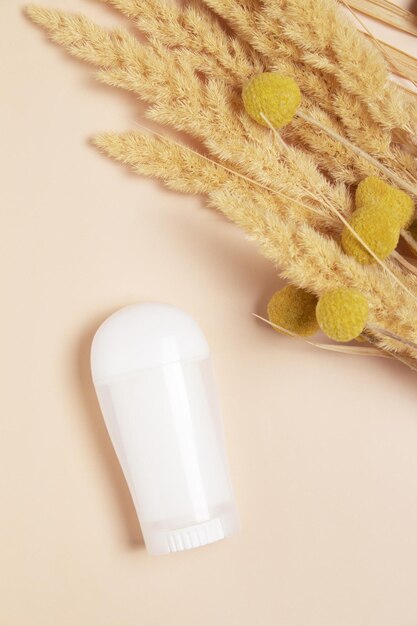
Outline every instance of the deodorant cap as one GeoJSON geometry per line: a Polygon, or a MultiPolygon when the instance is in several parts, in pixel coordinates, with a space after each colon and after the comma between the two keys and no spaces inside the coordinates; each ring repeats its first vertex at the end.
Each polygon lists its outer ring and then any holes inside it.
{"type": "Polygon", "coordinates": [[[238,530],[239,523],[228,470],[221,418],[207,341],[194,319],[178,308],[166,304],[148,303],[128,306],[111,315],[99,328],[93,340],[91,359],[92,376],[105,422],[132,496],[141,526],[146,548],[152,554],[172,553],[211,543],[229,536],[238,530]]]}

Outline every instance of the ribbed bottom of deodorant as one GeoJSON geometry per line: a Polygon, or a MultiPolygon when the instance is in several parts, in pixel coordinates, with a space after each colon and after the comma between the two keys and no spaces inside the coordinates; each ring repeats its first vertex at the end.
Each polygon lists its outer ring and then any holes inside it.
{"type": "Polygon", "coordinates": [[[152,529],[149,533],[144,533],[144,537],[147,550],[151,554],[166,554],[179,552],[207,545],[223,539],[236,533],[239,529],[239,521],[234,511],[220,514],[216,517],[206,521],[180,528],[172,529],[152,529]]]}

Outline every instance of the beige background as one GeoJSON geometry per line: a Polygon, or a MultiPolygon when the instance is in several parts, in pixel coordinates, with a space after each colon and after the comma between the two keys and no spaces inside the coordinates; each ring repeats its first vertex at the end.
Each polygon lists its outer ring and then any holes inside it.
{"type": "MultiPolygon", "coordinates": [[[[276,334],[250,315],[264,310],[268,296],[279,284],[275,271],[237,229],[203,206],[202,200],[168,192],[152,181],[139,179],[95,152],[86,139],[101,130],[131,128],[141,114],[134,98],[94,83],[89,68],[67,57],[21,16],[21,1],[3,0],[0,6],[0,38],[2,75],[1,116],[1,312],[0,563],[0,626],[278,626],[417,626],[417,442],[416,377],[405,368],[384,360],[323,353],[276,334]],[[89,375],[89,348],[95,328],[110,312],[129,303],[148,300],[172,302],[193,314],[206,332],[213,353],[222,401],[230,465],[243,527],[240,535],[209,547],[166,557],[149,557],[145,552],[129,495],[99,414],[89,375]]],[[[106,25],[116,22],[116,14],[93,0],[49,0],[49,4],[86,12],[106,25]]]]}

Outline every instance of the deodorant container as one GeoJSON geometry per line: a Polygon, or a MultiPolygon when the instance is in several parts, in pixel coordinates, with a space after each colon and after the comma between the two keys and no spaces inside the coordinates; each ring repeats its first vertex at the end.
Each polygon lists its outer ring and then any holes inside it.
{"type": "Polygon", "coordinates": [[[222,424],[213,375],[208,344],[199,326],[188,314],[170,305],[149,303],[129,306],[114,313],[100,326],[93,340],[91,358],[92,376],[100,405],[108,431],[129,487],[140,522],[146,548],[150,554],[172,553],[208,544],[229,536],[238,530],[239,522],[228,471],[222,424]]]}

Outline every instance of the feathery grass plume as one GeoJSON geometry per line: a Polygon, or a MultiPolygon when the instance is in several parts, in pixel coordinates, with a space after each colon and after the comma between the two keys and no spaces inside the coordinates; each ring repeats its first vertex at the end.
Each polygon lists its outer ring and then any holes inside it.
{"type": "Polygon", "coordinates": [[[334,80],[311,68],[306,69],[302,62],[301,56],[296,46],[281,34],[279,24],[273,24],[265,18],[261,3],[251,2],[238,2],[234,0],[203,0],[208,6],[231,26],[241,39],[247,42],[253,49],[257,51],[269,70],[290,76],[296,80],[303,92],[304,97],[311,97],[315,102],[319,101],[323,104],[331,102],[332,96],[335,86],[334,80]]]}
{"type": "MultiPolygon", "coordinates": [[[[137,44],[134,39],[120,31],[109,33],[90,24],[83,18],[78,18],[41,10],[34,8],[31,14],[32,18],[52,29],[54,38],[68,47],[73,54],[107,68],[100,74],[103,81],[133,90],[149,101],[159,99],[158,104],[151,112],[152,116],[165,123],[171,123],[174,127],[186,130],[203,139],[209,137],[213,148],[212,128],[209,123],[205,132],[201,135],[201,128],[196,128],[194,115],[190,126],[189,108],[185,111],[188,118],[182,119],[176,106],[174,113],[171,106],[172,98],[184,99],[185,87],[189,88],[191,84],[194,97],[195,113],[204,109],[204,97],[196,100],[197,88],[197,79],[185,62],[178,64],[183,72],[187,69],[186,75],[178,78],[179,68],[162,47],[154,45],[154,50],[145,49],[137,44]],[[112,50],[113,54],[110,58],[101,59],[102,44],[104,40],[106,49],[112,50]],[[177,78],[174,92],[168,88],[160,89],[169,85],[172,76],[177,78]],[[161,94],[165,103],[165,108],[161,101],[161,94]],[[152,69],[152,80],[148,81],[152,69]],[[58,36],[53,29],[59,30],[58,36]],[[162,53],[155,56],[155,52],[162,53]]],[[[236,146],[233,147],[235,154],[224,154],[225,145],[223,133],[219,140],[221,158],[233,160],[236,153],[236,146]]],[[[246,164],[254,155],[237,154],[237,164],[246,164]]],[[[215,95],[213,106],[218,109],[218,90],[221,86],[214,83],[212,91],[215,95]]],[[[219,113],[221,118],[228,112],[228,102],[219,113]]],[[[313,168],[302,167],[303,171],[313,172],[313,168]]],[[[256,166],[264,159],[253,159],[256,166]]],[[[256,177],[257,172],[249,171],[249,175],[256,177]]],[[[266,183],[274,185],[274,180],[267,179],[266,183]]],[[[249,152],[255,147],[250,144],[249,152]]],[[[233,119],[228,120],[233,127],[233,119]]],[[[261,171],[261,181],[265,174],[261,171]]],[[[238,153],[242,152],[238,144],[238,153]]],[[[182,57],[187,53],[182,50],[182,57]]],[[[275,145],[273,157],[275,161],[275,145]]],[[[214,144],[215,151],[219,148],[214,144]]]]}
{"type": "MultiPolygon", "coordinates": [[[[311,195],[315,189],[332,204],[348,215],[352,208],[351,197],[342,185],[332,185],[320,174],[312,158],[301,150],[297,150],[297,168],[290,164],[272,135],[264,130],[262,144],[259,140],[259,129],[255,124],[249,125],[242,111],[240,92],[216,79],[201,80],[189,63],[190,51],[180,49],[169,50],[153,39],[145,46],[123,30],[108,31],[91,24],[87,19],[37,8],[30,11],[30,16],[48,30],[52,39],[64,45],[71,54],[91,62],[99,68],[98,78],[104,83],[133,91],[145,101],[153,105],[147,114],[152,119],[181,131],[187,132],[205,143],[210,152],[224,162],[232,164],[235,169],[278,191],[285,189],[287,195],[301,202],[311,202],[311,195]],[[102,58],[101,52],[104,41],[111,51],[102,58]],[[299,171],[304,172],[304,181],[300,184],[299,171]],[[79,23],[83,27],[80,34],[79,23]]],[[[334,232],[334,213],[318,199],[315,206],[328,216],[328,232],[334,232]]],[[[312,212],[307,221],[312,224],[317,221],[316,214],[312,212]]],[[[317,227],[326,227],[321,218],[317,227]]],[[[294,219],[298,215],[294,209],[294,219]]]]}
{"type": "Polygon", "coordinates": [[[137,174],[160,179],[170,188],[181,192],[193,194],[206,194],[215,188],[229,180],[229,174],[208,160],[202,162],[202,158],[192,151],[175,144],[172,140],[160,138],[134,131],[121,134],[111,133],[104,133],[95,137],[93,141],[94,145],[108,156],[129,166],[137,174]]]}
{"type": "MultiPolygon", "coordinates": [[[[279,2],[274,2],[273,7],[274,15],[270,18],[267,11],[272,11],[268,3],[242,3],[235,0],[203,0],[207,5],[229,23],[232,28],[259,53],[269,70],[275,71],[294,77],[303,91],[303,107],[310,116],[336,131],[340,135],[344,135],[366,151],[377,155],[380,160],[400,175],[405,175],[402,166],[394,158],[390,147],[391,133],[382,125],[374,121],[364,103],[339,85],[335,78],[306,62],[301,51],[287,37],[281,23],[284,12],[279,2]],[[315,106],[310,105],[310,98],[315,102],[319,102],[322,112],[315,106]],[[324,109],[329,116],[324,119],[324,109]]],[[[369,175],[369,167],[361,160],[356,164],[361,171],[352,170],[352,156],[345,152],[345,167],[338,170],[337,174],[331,169],[330,159],[326,159],[322,156],[320,165],[330,177],[349,184],[354,179],[369,175]],[[342,178],[345,171],[347,178],[342,178]]],[[[329,137],[319,134],[316,144],[316,152],[322,155],[336,153],[340,159],[340,145],[329,137]]],[[[306,147],[313,143],[305,144],[306,134],[298,136],[292,125],[288,129],[295,141],[299,142],[306,147]]],[[[314,135],[316,131],[313,126],[309,133],[314,135]]],[[[386,81],[389,87],[388,75],[385,70],[386,81]]],[[[415,109],[408,107],[411,116],[415,109]]]]}
{"type": "MultiPolygon", "coordinates": [[[[227,181],[229,189],[234,189],[239,182],[244,184],[248,200],[255,206],[262,207],[268,206],[270,210],[292,219],[296,211],[307,220],[311,213],[311,205],[299,206],[285,194],[277,193],[234,171],[185,145],[183,145],[159,135],[150,135],[135,131],[124,133],[104,133],[94,138],[93,142],[105,154],[129,166],[138,174],[160,178],[169,188],[190,193],[209,193],[227,181]]],[[[334,229],[340,229],[337,219],[334,217],[334,229]]]]}
{"type": "MultiPolygon", "coordinates": [[[[193,53],[189,55],[189,61],[197,71],[203,72],[210,77],[218,78],[234,86],[240,86],[252,75],[268,69],[267,58],[265,67],[258,53],[234,37],[227,35],[215,17],[200,5],[194,3],[181,9],[164,0],[150,0],[145,3],[139,3],[135,0],[101,0],[116,8],[129,18],[133,20],[140,31],[151,37],[157,37],[159,43],[171,48],[185,48],[193,53]]],[[[335,181],[350,184],[359,179],[375,173],[374,169],[366,160],[358,158],[336,141],[306,124],[302,125],[295,123],[284,132],[297,145],[315,153],[315,157],[320,169],[335,181]],[[336,168],[334,160],[335,153],[338,159],[336,168]]],[[[368,116],[368,120],[354,118],[357,107],[348,102],[346,108],[347,113],[351,110],[350,136],[356,141],[359,137],[362,144],[364,135],[370,137],[365,147],[369,151],[380,155],[389,152],[390,135],[379,130],[368,116]]],[[[329,98],[330,84],[323,89],[324,80],[311,71],[305,71],[301,66],[295,71],[293,62],[280,58],[280,73],[295,76],[304,85],[315,85],[314,93],[325,101],[329,98]]],[[[327,115],[307,97],[303,97],[303,108],[311,116],[342,135],[344,130],[333,116],[327,115]]],[[[397,169],[397,162],[391,158],[390,163],[392,168],[397,169]]]]}
{"type": "MultiPolygon", "coordinates": [[[[267,14],[268,7],[261,2],[254,2],[242,3],[235,0],[203,0],[210,8],[228,22],[241,38],[249,43],[254,49],[258,51],[264,61],[268,63],[269,69],[293,77],[301,87],[302,91],[323,106],[331,105],[333,96],[338,87],[337,83],[331,75],[325,74],[320,70],[307,65],[303,59],[302,52],[297,47],[286,35],[281,25],[283,11],[278,2],[275,7],[276,14],[271,19],[267,14]]],[[[327,111],[332,112],[331,106],[327,111]]]]}
{"type": "MultiPolygon", "coordinates": [[[[336,182],[348,185],[355,185],[357,181],[372,175],[378,175],[378,170],[371,165],[367,160],[356,156],[353,152],[339,142],[334,140],[325,133],[317,130],[314,126],[297,117],[291,123],[284,131],[283,136],[293,144],[302,146],[312,154],[318,167],[330,178],[336,182]]],[[[303,106],[303,110],[326,127],[339,134],[342,132],[339,124],[335,123],[331,117],[317,107],[313,108],[303,106]]]]}
{"type": "MultiPolygon", "coordinates": [[[[187,50],[175,51],[180,63],[162,46],[154,42],[153,49],[142,46],[127,33],[120,30],[109,32],[99,28],[84,18],[35,8],[29,10],[30,17],[50,30],[52,38],[68,48],[71,53],[104,68],[100,75],[102,81],[135,91],[150,102],[157,100],[158,103],[150,113],[154,118],[190,132],[201,139],[210,138],[211,146],[214,147],[212,128],[213,124],[209,123],[202,134],[201,128],[196,128],[194,118],[190,127],[189,107],[191,103],[186,102],[187,126],[182,122],[179,107],[172,108],[172,99],[183,102],[188,95],[197,112],[203,110],[205,98],[203,94],[197,94],[203,89],[195,74],[195,68],[190,67],[190,59],[194,56],[187,50]],[[154,77],[150,83],[147,79],[152,71],[154,77]]],[[[261,154],[257,159],[251,159],[252,154],[236,160],[236,145],[233,152],[225,154],[225,144],[222,136],[217,143],[217,155],[226,160],[230,159],[241,167],[250,162],[254,163],[258,171],[246,171],[251,176],[259,176],[265,182],[265,169],[271,169],[272,160],[266,163],[261,154]]],[[[224,117],[222,129],[226,127],[225,120],[237,137],[240,129],[230,113],[229,103],[225,103],[220,115],[224,117]]],[[[273,178],[282,180],[281,172],[276,165],[273,178]]],[[[311,164],[305,163],[311,167],[301,167],[305,171],[309,171],[310,176],[316,174],[311,164]]],[[[321,187],[326,182],[318,180],[316,175],[315,185],[321,187]]],[[[216,92],[222,87],[214,82],[212,86],[216,92]]],[[[269,178],[265,183],[274,186],[275,182],[269,178]]],[[[251,151],[254,147],[254,143],[244,146],[251,151]]],[[[319,162],[323,167],[326,151],[319,162]]],[[[369,174],[374,172],[367,167],[364,173],[369,174]]],[[[339,187],[336,192],[339,197],[343,196],[339,187]]],[[[327,196],[326,190],[320,189],[321,193],[327,196]]],[[[229,63],[227,51],[223,53],[229,63]]],[[[214,102],[214,109],[219,104],[214,102]]],[[[232,136],[231,144],[235,143],[232,136]]],[[[288,180],[288,175],[282,179],[288,180]]]]}
{"type": "Polygon", "coordinates": [[[381,126],[389,129],[398,128],[407,129],[410,123],[408,107],[402,92],[396,85],[387,80],[387,71],[386,64],[380,52],[357,31],[356,27],[346,19],[337,3],[327,0],[265,0],[266,15],[271,19],[279,19],[281,28],[285,34],[301,52],[303,60],[310,65],[334,77],[344,90],[357,98],[365,105],[372,116],[381,126]]]}
{"type": "MultiPolygon", "coordinates": [[[[284,2],[265,2],[254,4],[251,10],[246,10],[235,0],[203,0],[232,25],[254,48],[260,51],[263,57],[275,62],[277,71],[282,71],[294,76],[305,93],[309,93],[313,99],[320,101],[322,106],[337,112],[333,107],[334,100],[343,92],[332,75],[322,71],[320,63],[316,69],[310,62],[311,58],[288,37],[284,27],[288,8],[284,2]],[[281,67],[283,55],[298,60],[296,73],[290,70],[284,71],[281,67]],[[304,72],[300,70],[304,65],[304,72]]],[[[365,142],[366,137],[372,138],[382,133],[383,129],[376,125],[367,133],[367,126],[372,126],[371,120],[363,105],[361,114],[367,124],[361,124],[365,131],[365,137],[355,134],[355,123],[350,127],[349,118],[354,122],[357,115],[349,117],[349,112],[355,103],[355,98],[350,95],[350,104],[342,109],[344,114],[341,118],[345,125],[350,139],[356,143],[363,143],[362,148],[372,150],[365,142]]],[[[364,38],[353,26],[349,24],[342,17],[342,22],[357,38],[359,45],[364,38]]],[[[316,33],[312,28],[305,45],[314,44],[316,33]]],[[[388,78],[382,57],[379,58],[379,66],[385,73],[386,82],[388,78]]],[[[303,8],[303,0],[298,0],[298,5],[303,8]]],[[[375,57],[379,52],[372,47],[375,57]]],[[[318,21],[321,13],[317,12],[316,17],[318,21]]],[[[323,56],[322,62],[325,67],[326,61],[323,56]]],[[[344,96],[347,101],[348,93],[345,91],[344,96]]],[[[405,102],[408,96],[403,94],[405,102]]],[[[353,108],[359,108],[357,103],[353,108]]]]}
{"type": "MultiPolygon", "coordinates": [[[[202,7],[194,3],[181,10],[165,0],[150,0],[144,4],[133,0],[101,0],[118,9],[129,18],[133,20],[140,31],[152,37],[158,37],[158,41],[168,47],[186,48],[192,51],[190,59],[196,70],[203,71],[211,77],[219,78],[234,86],[241,86],[249,77],[266,69],[257,53],[247,45],[243,45],[236,38],[226,34],[214,16],[202,7]]],[[[365,161],[357,158],[335,141],[321,133],[317,134],[316,129],[306,129],[295,123],[286,133],[298,145],[309,150],[314,146],[314,151],[320,156],[319,167],[336,180],[349,183],[373,173],[373,168],[365,161]],[[333,157],[336,152],[345,153],[345,165],[340,170],[334,167],[333,157]],[[316,137],[315,141],[311,141],[311,137],[316,137]]],[[[341,132],[335,120],[326,115],[307,98],[304,98],[304,107],[312,117],[316,117],[326,124],[341,132]]],[[[281,66],[285,74],[294,73],[289,62],[290,68],[281,66]]],[[[312,81],[312,72],[307,72],[306,81],[312,81]]],[[[324,92],[323,97],[327,97],[327,91],[324,92]]]]}
{"type": "Polygon", "coordinates": [[[220,78],[237,86],[242,86],[244,82],[254,74],[262,72],[265,68],[259,56],[245,43],[226,33],[215,16],[200,4],[193,2],[181,8],[173,3],[166,0],[149,0],[145,3],[134,0],[101,0],[117,9],[123,14],[134,22],[139,31],[150,37],[157,37],[159,43],[169,48],[176,48],[187,49],[193,53],[191,61],[194,60],[197,68],[212,78],[220,78]]]}

